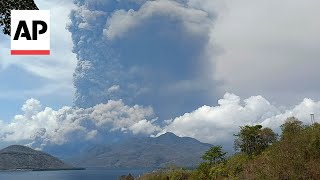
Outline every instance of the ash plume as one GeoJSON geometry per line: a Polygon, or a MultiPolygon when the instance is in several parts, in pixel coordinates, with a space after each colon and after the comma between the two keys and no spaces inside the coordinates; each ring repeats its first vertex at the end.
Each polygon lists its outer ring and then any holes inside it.
{"type": "Polygon", "coordinates": [[[210,29],[214,20],[214,16],[201,9],[190,6],[188,1],[174,1],[168,0],[146,1],[139,0],[123,1],[79,0],[75,1],[77,8],[70,14],[71,24],[67,27],[72,34],[74,45],[74,51],[77,55],[78,63],[74,75],[74,85],[76,89],[75,106],[80,107],[90,107],[107,101],[120,99],[129,104],[151,105],[159,117],[168,118],[191,110],[204,104],[213,104],[216,93],[216,83],[213,79],[213,74],[209,74],[208,67],[215,68],[205,55],[209,40],[210,29]]]}

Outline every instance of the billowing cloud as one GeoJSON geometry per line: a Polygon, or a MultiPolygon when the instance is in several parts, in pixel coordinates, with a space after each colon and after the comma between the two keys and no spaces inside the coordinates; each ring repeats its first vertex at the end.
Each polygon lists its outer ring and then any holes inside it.
{"type": "Polygon", "coordinates": [[[205,103],[213,102],[216,97],[216,83],[211,72],[214,67],[211,61],[207,58],[206,53],[209,40],[209,36],[215,17],[213,13],[209,13],[200,8],[191,5],[186,1],[159,0],[155,1],[98,1],[87,0],[83,1],[76,1],[77,8],[73,10],[70,16],[72,22],[68,27],[72,35],[74,46],[74,51],[77,55],[78,63],[74,76],[74,84],[76,89],[75,106],[88,108],[111,99],[115,100],[121,99],[128,104],[150,105],[156,109],[156,114],[161,118],[168,118],[196,108],[205,103]]]}
{"type": "Polygon", "coordinates": [[[207,12],[201,10],[188,7],[181,3],[174,1],[168,0],[148,1],[144,4],[141,7],[138,11],[131,9],[127,11],[122,9],[114,12],[107,22],[107,27],[104,31],[104,34],[110,39],[123,36],[129,31],[145,22],[149,19],[151,19],[157,16],[163,16],[167,17],[169,21],[173,20],[178,22],[181,21],[183,26],[187,31],[197,33],[207,33],[208,28],[210,28],[211,24],[209,17],[207,12]]]}
{"type": "Polygon", "coordinates": [[[218,144],[223,144],[232,148],[233,134],[239,132],[239,126],[260,124],[266,127],[269,127],[279,133],[279,126],[289,117],[295,116],[306,124],[310,124],[310,114],[314,113],[316,117],[320,117],[320,101],[317,102],[310,99],[305,99],[300,103],[292,108],[288,107],[277,107],[261,96],[253,96],[241,101],[240,97],[234,94],[226,93],[223,98],[219,100],[217,106],[202,106],[194,111],[175,118],[166,122],[168,125],[164,128],[164,132],[168,131],[173,132],[180,136],[193,137],[203,142],[218,144]]]}
{"type": "Polygon", "coordinates": [[[124,135],[152,136],[156,136],[165,132],[172,132],[180,136],[192,137],[204,142],[215,144],[221,144],[231,151],[234,139],[233,134],[239,132],[239,126],[260,124],[266,127],[269,127],[279,133],[280,131],[279,127],[288,117],[295,116],[306,124],[310,124],[310,114],[313,113],[318,121],[320,116],[320,101],[316,101],[309,99],[305,99],[300,103],[293,107],[275,106],[262,96],[253,96],[243,100],[239,96],[230,93],[226,93],[223,98],[219,100],[217,106],[203,106],[193,111],[163,122],[159,121],[151,107],[146,107],[137,105],[129,106],[120,100],[117,101],[111,100],[104,104],[99,104],[90,108],[83,108],[63,107],[57,110],[47,107],[43,107],[38,100],[32,99],[27,100],[22,107],[23,114],[17,115],[9,122],[0,121],[0,139],[2,143],[11,143],[15,142],[27,144],[36,148],[46,149],[50,151],[56,147],[69,145],[77,148],[78,151],[90,144],[103,144],[110,143],[124,135]]]}
{"type": "Polygon", "coordinates": [[[151,135],[156,132],[158,132],[162,130],[161,128],[152,124],[152,121],[142,120],[137,123],[133,125],[129,128],[133,133],[133,134],[146,133],[151,135]]]}
{"type": "Polygon", "coordinates": [[[125,105],[121,100],[117,101],[111,100],[104,104],[99,104],[93,107],[85,109],[80,108],[64,107],[58,110],[54,110],[48,107],[43,107],[38,100],[32,99],[28,99],[22,107],[23,114],[15,116],[12,121],[8,122],[1,121],[0,126],[0,142],[24,142],[35,147],[40,148],[50,145],[61,145],[69,143],[75,143],[96,142],[99,137],[106,137],[113,132],[129,133],[134,134],[153,134],[161,130],[158,126],[154,124],[155,119],[153,109],[150,107],[145,107],[136,105],[132,106],[125,105]]]}

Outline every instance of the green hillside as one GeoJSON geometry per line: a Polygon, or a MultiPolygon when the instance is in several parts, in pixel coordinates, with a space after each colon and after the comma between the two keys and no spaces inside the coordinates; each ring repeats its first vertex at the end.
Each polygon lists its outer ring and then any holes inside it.
{"type": "Polygon", "coordinates": [[[160,170],[149,174],[145,174],[140,180],[190,180],[231,179],[248,180],[253,179],[287,180],[308,179],[313,180],[320,179],[320,124],[316,123],[311,125],[305,125],[300,121],[294,117],[289,117],[281,127],[281,135],[279,136],[273,132],[270,128],[265,128],[260,125],[240,127],[239,133],[235,135],[235,139],[234,143],[237,153],[227,158],[221,146],[215,146],[210,148],[203,156],[204,161],[196,170],[190,170],[175,168],[171,168],[164,170],[160,170]]]}

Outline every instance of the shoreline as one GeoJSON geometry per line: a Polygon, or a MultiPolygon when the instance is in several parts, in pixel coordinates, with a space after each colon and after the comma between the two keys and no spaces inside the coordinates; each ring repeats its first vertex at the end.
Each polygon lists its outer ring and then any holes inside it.
{"type": "Polygon", "coordinates": [[[78,167],[74,167],[76,168],[63,168],[49,169],[33,169],[30,171],[64,171],[79,170],[86,170],[86,168],[78,167]]]}
{"type": "Polygon", "coordinates": [[[65,171],[80,170],[86,170],[86,168],[78,167],[74,168],[56,168],[40,169],[4,169],[0,170],[0,172],[11,172],[26,171],[65,171]]]}

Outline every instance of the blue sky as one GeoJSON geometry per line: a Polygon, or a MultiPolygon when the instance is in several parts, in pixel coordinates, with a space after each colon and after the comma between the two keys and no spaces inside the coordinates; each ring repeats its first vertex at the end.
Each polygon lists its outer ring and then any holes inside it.
{"type": "Polygon", "coordinates": [[[32,97],[39,99],[48,106],[58,108],[64,105],[72,105],[74,91],[72,81],[72,76],[76,62],[75,55],[71,53],[72,48],[72,44],[69,32],[65,28],[68,21],[68,16],[70,9],[72,6],[72,2],[68,2],[58,1],[51,3],[40,1],[36,1],[37,5],[42,9],[51,9],[52,29],[52,38],[51,45],[52,55],[40,57],[35,56],[31,57],[25,56],[10,56],[10,37],[0,33],[1,46],[0,51],[2,61],[0,62],[1,68],[0,76],[1,81],[0,88],[0,106],[4,109],[0,114],[0,118],[4,120],[9,120],[15,115],[21,112],[21,105],[28,99],[32,97]]]}
{"type": "Polygon", "coordinates": [[[50,9],[52,21],[51,56],[37,57],[10,56],[10,44],[9,37],[0,34],[0,54],[1,58],[0,85],[0,105],[3,110],[0,114],[2,131],[0,136],[3,143],[21,142],[40,148],[48,146],[68,144],[82,138],[89,142],[98,142],[102,139],[124,135],[140,135],[153,136],[169,131],[173,132],[180,136],[190,136],[204,142],[228,144],[240,125],[259,123],[276,129],[288,116],[296,116],[308,124],[310,112],[320,117],[319,89],[318,77],[320,38],[318,34],[320,28],[318,7],[320,2],[313,0],[302,1],[296,0],[272,0],[263,3],[253,0],[245,0],[240,2],[236,0],[158,0],[154,1],[142,0],[77,0],[74,5],[72,1],[58,0],[48,1],[36,0],[40,9],[50,9]]]}

